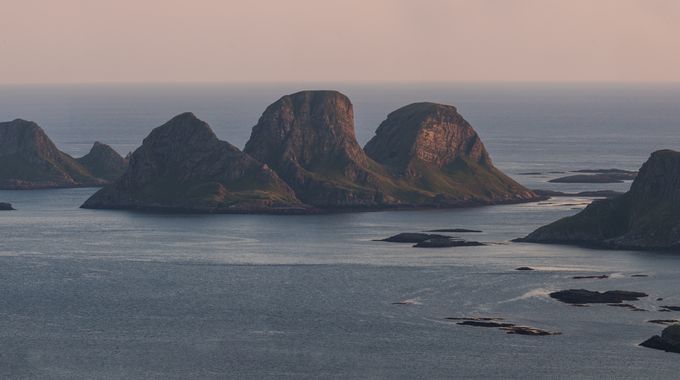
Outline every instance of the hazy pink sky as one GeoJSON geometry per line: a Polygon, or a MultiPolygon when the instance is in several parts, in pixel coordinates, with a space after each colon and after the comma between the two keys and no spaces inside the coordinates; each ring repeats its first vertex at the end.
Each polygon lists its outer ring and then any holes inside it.
{"type": "Polygon", "coordinates": [[[0,83],[93,82],[158,82],[383,81],[680,81],[680,0],[270,0],[185,0],[0,0],[0,83]]]}

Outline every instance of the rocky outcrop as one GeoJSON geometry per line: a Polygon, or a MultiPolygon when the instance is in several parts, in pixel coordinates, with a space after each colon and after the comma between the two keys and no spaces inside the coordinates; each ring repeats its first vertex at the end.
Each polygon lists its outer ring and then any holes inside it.
{"type": "Polygon", "coordinates": [[[304,91],[283,97],[267,108],[253,129],[244,151],[258,160],[268,165],[295,190],[298,197],[305,203],[322,208],[368,208],[400,204],[400,200],[395,196],[396,186],[382,168],[366,156],[355,138],[353,106],[347,96],[335,91],[304,91]]]}
{"type": "Polygon", "coordinates": [[[540,199],[537,195],[522,186],[495,168],[481,140],[470,124],[461,116],[453,106],[431,103],[416,103],[401,108],[389,114],[387,118],[378,128],[375,135],[366,145],[364,149],[368,156],[388,169],[403,185],[418,189],[421,196],[415,203],[445,206],[476,203],[485,204],[526,201],[540,199]]]}
{"type": "Polygon", "coordinates": [[[112,181],[120,177],[127,167],[127,161],[108,145],[99,142],[95,142],[89,153],[82,157],[77,159],[78,162],[88,169],[91,174],[99,178],[112,181]]]}
{"type": "Polygon", "coordinates": [[[433,238],[425,240],[414,245],[413,247],[418,248],[440,248],[459,247],[482,246],[487,245],[477,241],[467,241],[459,238],[449,237],[444,238],[433,238]]]}
{"type": "Polygon", "coordinates": [[[378,240],[379,241],[398,243],[419,243],[429,239],[444,238],[450,238],[450,236],[437,234],[417,233],[406,232],[397,234],[384,239],[378,240]]]}
{"type": "Polygon", "coordinates": [[[613,198],[594,201],[582,211],[574,216],[565,218],[540,228],[524,238],[517,240],[529,242],[585,245],[597,247],[619,249],[659,250],[663,249],[674,250],[680,249],[680,153],[669,150],[661,150],[653,153],[649,159],[641,168],[629,191],[623,195],[613,198]]]}
{"type": "Polygon", "coordinates": [[[100,186],[107,183],[107,180],[92,173],[74,158],[58,150],[54,144],[40,127],[36,123],[19,119],[13,121],[0,123],[0,189],[32,189],[70,187],[100,186]]]}
{"type": "Polygon", "coordinates": [[[309,211],[296,197],[292,189],[265,164],[259,162],[230,144],[219,140],[208,125],[190,113],[184,113],[153,130],[144,140],[142,146],[135,151],[130,158],[128,168],[118,180],[94,194],[82,207],[87,208],[129,209],[181,212],[247,213],[251,212],[284,213],[304,212],[309,211]]]}
{"type": "Polygon", "coordinates": [[[637,175],[637,172],[629,172],[625,173],[606,173],[586,174],[570,175],[549,180],[548,182],[555,183],[622,183],[628,180],[634,180],[637,175]]]}
{"type": "Polygon", "coordinates": [[[650,348],[661,350],[668,352],[680,353],[680,324],[672,324],[663,330],[660,336],[656,335],[641,343],[640,346],[650,348]]]}
{"type": "Polygon", "coordinates": [[[617,290],[601,292],[597,291],[591,291],[584,289],[570,289],[550,293],[549,296],[560,301],[565,303],[576,304],[603,303],[612,304],[619,304],[625,301],[636,301],[649,295],[641,292],[637,292],[617,290]]]}

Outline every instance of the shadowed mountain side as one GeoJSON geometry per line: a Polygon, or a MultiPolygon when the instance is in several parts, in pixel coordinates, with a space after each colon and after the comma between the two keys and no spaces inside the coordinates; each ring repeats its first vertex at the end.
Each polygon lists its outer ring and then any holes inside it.
{"type": "Polygon", "coordinates": [[[680,153],[669,150],[662,150],[653,153],[642,167],[628,192],[615,198],[596,200],[578,214],[562,219],[538,229],[519,241],[527,242],[584,245],[615,249],[670,250],[680,250],[680,153]]]}
{"type": "Polygon", "coordinates": [[[108,145],[96,141],[88,154],[76,160],[85,167],[95,176],[110,181],[112,181],[120,177],[124,172],[127,166],[127,161],[108,145]]]}
{"type": "MultiPolygon", "coordinates": [[[[104,167],[95,174],[77,160],[59,150],[40,127],[36,123],[19,119],[13,121],[0,123],[0,189],[33,189],[73,187],[102,186],[117,173],[107,173],[104,167]]],[[[96,164],[96,159],[92,158],[91,162],[96,164]]]]}
{"type": "Polygon", "coordinates": [[[300,212],[307,209],[295,196],[292,190],[269,168],[230,144],[219,140],[208,125],[188,112],[175,117],[162,126],[155,129],[144,140],[142,146],[132,154],[128,168],[120,179],[99,191],[84,203],[83,208],[131,209],[178,212],[238,213],[261,212],[279,213],[300,212]]]}

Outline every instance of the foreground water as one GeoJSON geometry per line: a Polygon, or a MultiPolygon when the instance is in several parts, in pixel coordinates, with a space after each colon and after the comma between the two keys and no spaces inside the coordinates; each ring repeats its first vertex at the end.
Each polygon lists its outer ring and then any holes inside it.
{"type": "MultiPolygon", "coordinates": [[[[222,215],[171,215],[78,209],[95,188],[29,191],[0,191],[0,201],[11,201],[19,211],[0,213],[0,377],[5,378],[483,378],[675,378],[680,368],[678,356],[636,346],[663,328],[646,320],[680,318],[680,312],[657,312],[659,304],[679,305],[680,256],[664,253],[596,251],[582,248],[509,243],[540,225],[576,212],[591,200],[582,198],[562,198],[540,203],[461,209],[294,216],[222,215]],[[464,237],[487,242],[488,246],[430,250],[373,241],[400,232],[456,227],[479,229],[485,232],[464,237]],[[634,304],[649,311],[637,312],[611,306],[572,307],[548,298],[547,292],[569,288],[639,290],[651,295],[634,304]],[[465,316],[504,317],[510,322],[563,332],[558,336],[535,337],[509,335],[494,329],[460,326],[444,318],[465,316]],[[575,280],[574,275],[609,274],[605,280],[575,280]],[[529,273],[513,270],[521,265],[540,269],[529,273]]],[[[518,175],[525,171],[559,171],[597,167],[636,168],[653,149],[678,147],[679,93],[676,88],[591,88],[437,87],[393,88],[347,88],[357,108],[359,139],[365,142],[387,111],[414,99],[453,102],[480,132],[496,163],[528,186],[566,190],[610,188],[625,190],[630,183],[609,186],[546,184],[549,175],[518,175]]],[[[219,135],[241,146],[262,109],[287,89],[266,87],[243,90],[218,87],[163,90],[144,88],[24,88],[0,91],[0,114],[6,119],[18,116],[39,121],[62,149],[77,156],[86,151],[93,140],[109,141],[122,152],[133,149],[150,129],[181,110],[190,109],[213,124],[219,135]]]]}

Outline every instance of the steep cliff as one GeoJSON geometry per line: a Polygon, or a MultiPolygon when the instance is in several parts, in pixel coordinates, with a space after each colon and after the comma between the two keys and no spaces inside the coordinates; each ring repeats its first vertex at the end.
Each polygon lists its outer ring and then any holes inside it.
{"type": "Polygon", "coordinates": [[[395,196],[396,186],[382,167],[366,156],[355,138],[353,106],[346,96],[336,91],[304,91],[283,97],[267,108],[254,128],[244,151],[273,169],[294,189],[298,197],[305,203],[319,207],[334,208],[375,207],[401,203],[395,196]]]}
{"type": "Polygon", "coordinates": [[[669,150],[662,150],[653,153],[640,170],[629,191],[623,195],[610,199],[596,200],[582,211],[571,217],[564,218],[546,226],[540,228],[519,241],[546,243],[585,245],[618,249],[642,249],[646,250],[667,249],[675,250],[680,249],[680,153],[669,150]]]}
{"type": "Polygon", "coordinates": [[[219,140],[208,125],[190,113],[183,113],[152,131],[130,158],[127,170],[118,180],[93,195],[82,207],[87,208],[136,209],[163,211],[232,213],[251,212],[298,212],[307,208],[295,197],[292,190],[269,168],[230,144],[219,140]]]}

